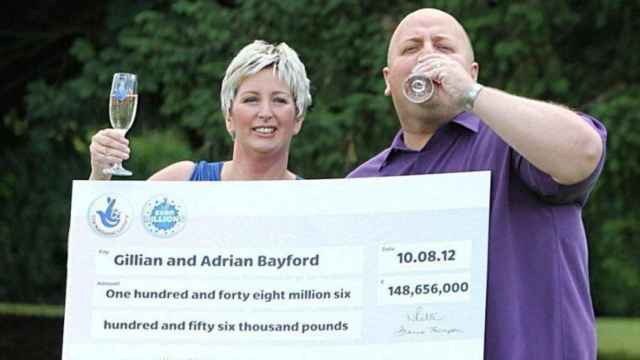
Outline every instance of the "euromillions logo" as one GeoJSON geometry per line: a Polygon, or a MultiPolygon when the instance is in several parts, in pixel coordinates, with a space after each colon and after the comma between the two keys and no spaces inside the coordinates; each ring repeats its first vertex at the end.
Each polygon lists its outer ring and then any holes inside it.
{"type": "Polygon", "coordinates": [[[126,90],[124,81],[121,81],[116,89],[114,93],[115,98],[119,101],[123,101],[127,96],[127,90],[126,90]]]}
{"type": "Polygon", "coordinates": [[[169,237],[177,233],[182,230],[185,224],[186,216],[184,208],[181,204],[176,201],[165,196],[159,195],[147,201],[143,209],[143,224],[146,230],[152,234],[161,237],[169,237]]]}
{"type": "Polygon", "coordinates": [[[130,205],[123,199],[111,194],[101,196],[93,201],[89,207],[88,216],[88,220],[90,227],[100,235],[111,237],[117,236],[123,233],[128,227],[130,223],[132,211],[130,205]]]}

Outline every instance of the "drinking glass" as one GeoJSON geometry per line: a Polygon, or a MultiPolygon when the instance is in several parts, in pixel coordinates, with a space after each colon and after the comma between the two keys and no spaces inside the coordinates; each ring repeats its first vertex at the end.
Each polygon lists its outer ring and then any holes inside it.
{"type": "Polygon", "coordinates": [[[433,96],[435,89],[432,79],[429,78],[416,70],[419,64],[412,70],[412,73],[408,77],[403,84],[403,93],[408,100],[414,103],[423,103],[428,101],[433,96]]]}
{"type": "MultiPolygon", "coordinates": [[[[111,126],[115,129],[121,129],[125,134],[129,130],[133,123],[136,115],[138,98],[137,89],[137,75],[128,73],[115,73],[113,77],[109,103],[109,115],[111,126]]],[[[122,167],[122,163],[115,163],[113,167],[102,170],[105,174],[109,174],[123,176],[131,176],[132,172],[122,167]]]]}

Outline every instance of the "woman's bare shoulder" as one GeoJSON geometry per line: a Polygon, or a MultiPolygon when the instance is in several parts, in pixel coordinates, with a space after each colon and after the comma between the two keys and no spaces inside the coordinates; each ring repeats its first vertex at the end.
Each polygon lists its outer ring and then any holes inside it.
{"type": "Polygon", "coordinates": [[[153,181],[188,181],[190,178],[196,165],[193,161],[181,161],[170,165],[160,170],[151,176],[148,180],[153,181]]]}

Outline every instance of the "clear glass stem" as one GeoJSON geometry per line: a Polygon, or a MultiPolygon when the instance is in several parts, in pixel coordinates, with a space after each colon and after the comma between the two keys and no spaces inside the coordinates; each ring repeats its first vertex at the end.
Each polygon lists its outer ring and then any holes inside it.
{"type": "Polygon", "coordinates": [[[132,172],[124,168],[121,163],[116,163],[110,168],[104,169],[103,172],[104,174],[108,174],[120,176],[131,176],[132,172]]]}

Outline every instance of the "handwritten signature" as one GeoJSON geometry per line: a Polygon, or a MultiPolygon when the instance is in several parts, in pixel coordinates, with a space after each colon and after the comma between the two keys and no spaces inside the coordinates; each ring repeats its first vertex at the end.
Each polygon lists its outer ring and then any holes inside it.
{"type": "Polygon", "coordinates": [[[412,322],[435,322],[443,320],[445,317],[436,312],[432,312],[424,311],[420,305],[413,313],[408,313],[406,316],[407,321],[412,322]]]}
{"type": "Polygon", "coordinates": [[[418,329],[408,329],[403,325],[396,331],[395,335],[398,336],[415,335],[436,334],[449,335],[457,333],[461,333],[464,332],[460,329],[454,328],[443,328],[435,326],[429,326],[424,328],[418,329]]]}
{"type": "Polygon", "coordinates": [[[401,326],[395,333],[396,336],[419,335],[433,334],[448,335],[464,332],[460,329],[456,328],[448,328],[432,325],[430,324],[444,321],[445,316],[437,312],[428,311],[421,306],[419,306],[412,312],[406,314],[406,320],[407,324],[401,326]],[[426,326],[428,324],[431,326],[426,326]]]}

